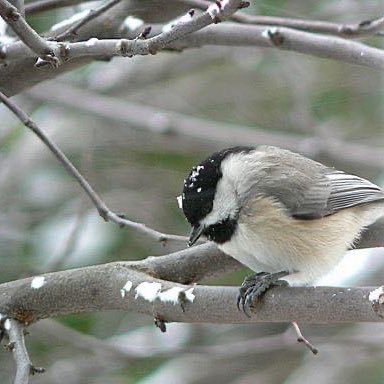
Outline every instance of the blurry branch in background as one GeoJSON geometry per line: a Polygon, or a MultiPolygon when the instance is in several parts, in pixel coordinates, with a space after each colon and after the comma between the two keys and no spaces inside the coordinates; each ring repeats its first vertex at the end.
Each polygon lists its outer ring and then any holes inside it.
{"type": "Polygon", "coordinates": [[[379,170],[384,168],[382,148],[339,140],[333,137],[329,140],[314,136],[306,136],[292,133],[286,134],[238,125],[225,123],[186,115],[181,113],[119,99],[115,97],[102,95],[86,90],[77,88],[62,82],[54,84],[42,84],[28,91],[27,95],[42,101],[55,103],[73,108],[136,128],[166,135],[183,135],[200,139],[207,143],[211,141],[216,149],[218,144],[223,145],[241,145],[245,142],[256,143],[261,142],[266,144],[284,147],[291,150],[300,152],[312,158],[319,158],[322,154],[330,157],[333,161],[346,162],[359,167],[364,166],[379,170]],[[55,92],[59,88],[61,92],[55,92]]]}
{"type": "Polygon", "coordinates": [[[16,373],[14,381],[14,384],[27,384],[29,381],[29,376],[38,373],[43,373],[45,369],[36,367],[31,363],[25,344],[24,335],[25,329],[25,325],[14,319],[5,319],[3,326],[9,340],[9,344],[5,345],[7,349],[12,352],[16,365],[16,373]]]}
{"type": "MultiPolygon", "coordinates": [[[[287,327],[286,331],[276,335],[253,337],[249,336],[245,339],[238,341],[216,342],[211,336],[209,345],[199,346],[194,346],[190,339],[188,344],[174,345],[170,343],[163,343],[161,339],[151,338],[151,346],[139,346],[133,341],[136,334],[154,334],[148,330],[149,326],[117,336],[100,340],[92,336],[82,334],[53,320],[46,319],[35,324],[31,330],[36,337],[47,338],[51,341],[57,341],[64,346],[69,344],[72,348],[72,356],[70,360],[75,366],[80,356],[87,356],[96,368],[102,366],[107,361],[119,362],[126,365],[137,361],[149,359],[153,357],[176,359],[182,358],[189,361],[190,370],[194,371],[193,360],[198,356],[206,363],[215,365],[219,369],[234,360],[240,360],[244,357],[256,361],[262,354],[283,351],[291,356],[296,353],[303,354],[304,350],[294,343],[295,335],[291,327],[287,327]]],[[[314,341],[324,346],[325,354],[321,352],[322,357],[329,352],[329,345],[336,347],[342,345],[349,349],[356,347],[375,350],[375,359],[382,359],[383,354],[381,346],[383,342],[382,330],[382,324],[360,323],[353,328],[349,328],[347,332],[322,336],[313,336],[314,341]]],[[[63,377],[65,368],[54,369],[50,368],[44,377],[45,381],[51,383],[48,376],[63,377]]],[[[348,355],[341,354],[346,359],[346,363],[351,360],[348,355]]],[[[308,359],[308,361],[319,364],[318,359],[308,359]]],[[[217,336],[225,334],[225,330],[217,336]]],[[[93,372],[97,372],[97,368],[93,372]]]]}
{"type": "Polygon", "coordinates": [[[49,149],[56,158],[64,167],[68,172],[80,185],[96,207],[101,217],[106,221],[111,221],[122,227],[127,226],[136,229],[160,242],[165,243],[169,240],[186,242],[187,238],[183,236],[172,235],[162,233],[148,227],[144,224],[135,222],[127,219],[121,214],[117,214],[111,211],[100,197],[87,181],[54,142],[46,136],[46,135],[29,116],[7,97],[0,92],[0,99],[17,117],[23,124],[39,137],[39,138],[49,149]]]}
{"type": "Polygon", "coordinates": [[[42,12],[65,7],[77,5],[85,2],[89,2],[94,0],[38,0],[29,3],[25,5],[25,14],[30,15],[36,14],[42,12]]]}
{"type": "Polygon", "coordinates": [[[92,20],[96,18],[120,2],[122,0],[110,0],[96,9],[89,11],[85,17],[71,25],[68,29],[54,37],[56,41],[62,41],[68,39],[70,40],[77,35],[78,30],[86,24],[92,20]]]}
{"type": "Polygon", "coordinates": [[[67,259],[75,249],[78,243],[78,241],[82,233],[82,230],[84,226],[86,217],[86,206],[80,198],[80,203],[75,217],[75,221],[72,225],[71,229],[67,236],[66,240],[62,243],[57,252],[45,265],[39,265],[36,271],[38,272],[42,271],[47,272],[58,270],[64,267],[64,265],[67,259]]]}

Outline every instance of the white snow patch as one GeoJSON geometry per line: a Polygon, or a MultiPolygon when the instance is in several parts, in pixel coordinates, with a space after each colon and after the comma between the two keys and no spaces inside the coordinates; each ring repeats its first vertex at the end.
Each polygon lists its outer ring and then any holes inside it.
{"type": "Polygon", "coordinates": [[[46,281],[44,276],[38,276],[33,278],[31,284],[31,288],[35,289],[39,289],[40,288],[46,284],[46,281]]]}
{"type": "Polygon", "coordinates": [[[95,45],[99,40],[96,38],[90,38],[90,39],[86,41],[85,45],[88,47],[91,47],[95,45]]]}
{"type": "Polygon", "coordinates": [[[276,34],[278,30],[276,27],[271,27],[273,28],[268,28],[263,31],[262,33],[262,37],[269,39],[270,39],[270,36],[276,34]]]}
{"type": "Polygon", "coordinates": [[[214,3],[210,5],[207,10],[208,13],[213,20],[220,15],[221,11],[220,7],[215,3],[214,3]]]}
{"type": "Polygon", "coordinates": [[[51,27],[51,31],[55,31],[62,28],[67,27],[76,22],[82,19],[86,16],[87,16],[90,11],[90,10],[86,9],[88,10],[84,10],[75,14],[69,18],[62,21],[56,24],[55,24],[51,27]]]}
{"type": "Polygon", "coordinates": [[[11,323],[9,319],[6,319],[4,323],[4,326],[5,330],[9,331],[11,328],[11,323]]]}
{"type": "Polygon", "coordinates": [[[179,298],[180,292],[183,292],[184,290],[183,288],[177,287],[173,287],[169,289],[162,292],[159,292],[158,297],[162,302],[170,302],[175,305],[175,304],[179,303],[179,298]]]}
{"type": "Polygon", "coordinates": [[[162,292],[159,292],[158,297],[162,302],[169,302],[175,305],[180,303],[180,294],[183,292],[185,296],[185,300],[190,302],[194,302],[195,296],[193,293],[194,288],[193,287],[187,290],[183,288],[179,287],[173,287],[169,289],[162,292]]]}
{"type": "Polygon", "coordinates": [[[384,299],[382,295],[384,294],[384,287],[382,286],[381,286],[376,289],[370,292],[369,295],[369,301],[373,302],[374,303],[378,303],[384,301],[384,299]]]}
{"type": "Polygon", "coordinates": [[[126,294],[126,293],[130,292],[131,289],[133,284],[132,282],[128,280],[121,290],[120,291],[122,298],[124,298],[126,294]]]}
{"type": "Polygon", "coordinates": [[[178,195],[180,196],[177,196],[177,200],[178,206],[181,210],[183,208],[183,204],[182,202],[183,198],[182,195],[178,195]]]}
{"type": "Polygon", "coordinates": [[[136,292],[135,298],[136,300],[139,296],[146,300],[152,302],[158,297],[158,293],[160,292],[161,288],[161,283],[153,282],[143,282],[138,285],[135,290],[136,292]]]}
{"type": "Polygon", "coordinates": [[[139,296],[144,298],[146,300],[152,302],[158,299],[165,303],[180,304],[180,294],[184,292],[184,300],[192,303],[196,297],[193,293],[194,287],[187,289],[179,287],[173,287],[167,290],[161,291],[161,284],[154,282],[143,282],[137,286],[135,290],[136,292],[135,298],[136,300],[139,296]]]}
{"type": "Polygon", "coordinates": [[[201,169],[202,171],[204,168],[204,166],[197,166],[196,169],[193,169],[191,175],[190,174],[190,178],[192,181],[196,181],[196,177],[198,177],[201,169]]]}
{"type": "Polygon", "coordinates": [[[197,193],[200,193],[202,189],[200,186],[198,189],[197,187],[197,193]]]}
{"type": "Polygon", "coordinates": [[[139,28],[144,24],[144,21],[142,19],[134,17],[135,16],[129,16],[124,20],[123,25],[124,27],[131,31],[134,31],[139,28]]]}

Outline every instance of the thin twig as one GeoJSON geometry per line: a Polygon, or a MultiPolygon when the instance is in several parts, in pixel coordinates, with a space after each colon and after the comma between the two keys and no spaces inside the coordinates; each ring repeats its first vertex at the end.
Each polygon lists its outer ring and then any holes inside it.
{"type": "Polygon", "coordinates": [[[296,321],[295,321],[291,323],[297,335],[297,340],[299,343],[303,343],[315,356],[318,352],[318,349],[311,344],[303,335],[296,321]]]}
{"type": "Polygon", "coordinates": [[[104,202],[87,181],[56,144],[50,139],[46,135],[28,115],[7,97],[2,93],[0,91],[0,99],[19,119],[22,123],[36,134],[65,168],[71,176],[73,176],[91,200],[97,209],[101,217],[106,221],[111,221],[122,227],[126,226],[137,229],[141,232],[146,234],[158,241],[164,244],[169,240],[186,242],[188,239],[184,236],[180,236],[162,233],[148,227],[145,224],[132,221],[124,217],[124,215],[119,215],[110,210],[104,202]]]}
{"type": "Polygon", "coordinates": [[[50,44],[37,33],[26,21],[22,16],[18,9],[6,0],[0,0],[0,15],[4,20],[8,24],[23,43],[31,49],[35,53],[44,60],[49,62],[56,66],[60,63],[59,62],[50,44]]]}
{"type": "Polygon", "coordinates": [[[82,27],[89,22],[105,12],[120,2],[122,0],[110,0],[94,10],[90,10],[86,16],[77,22],[71,25],[68,29],[61,33],[53,39],[57,41],[63,41],[67,39],[72,39],[76,35],[78,30],[82,27]]]}
{"type": "Polygon", "coordinates": [[[24,334],[24,325],[18,321],[10,318],[4,321],[4,326],[9,338],[8,349],[12,351],[16,364],[16,373],[14,381],[14,384],[28,384],[30,375],[34,375],[36,373],[43,373],[45,369],[36,367],[32,364],[30,359],[25,345],[24,334]]]}

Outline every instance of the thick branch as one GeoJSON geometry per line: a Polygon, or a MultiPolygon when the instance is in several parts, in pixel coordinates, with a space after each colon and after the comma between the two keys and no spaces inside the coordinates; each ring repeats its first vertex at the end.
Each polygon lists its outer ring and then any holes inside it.
{"type": "Polygon", "coordinates": [[[341,61],[380,69],[384,69],[384,51],[379,49],[368,46],[362,43],[336,37],[316,34],[282,27],[247,25],[238,25],[231,23],[226,23],[213,28],[208,27],[202,31],[197,32],[172,45],[173,48],[180,49],[210,45],[249,46],[275,48],[289,51],[293,51],[314,56],[333,59],[341,61]]]}
{"type": "MultiPolygon", "coordinates": [[[[208,243],[164,256],[152,257],[136,262],[120,262],[53,273],[41,276],[36,280],[30,278],[7,283],[0,285],[0,313],[13,317],[21,321],[30,323],[39,319],[70,313],[86,312],[97,310],[131,310],[157,316],[168,321],[205,322],[297,321],[302,322],[383,321],[377,314],[382,312],[382,304],[374,306],[375,312],[371,310],[374,303],[367,298],[372,289],[364,288],[283,288],[267,294],[265,301],[259,306],[255,317],[250,320],[242,313],[237,311],[236,304],[237,288],[196,286],[194,292],[197,300],[188,304],[186,313],[182,312],[179,307],[157,301],[150,303],[145,300],[134,300],[134,288],[143,281],[160,282],[163,290],[176,286],[171,281],[190,284],[208,277],[216,276],[243,267],[237,261],[219,251],[214,244],[208,243]],[[133,288],[123,296],[121,291],[129,280],[133,288]]],[[[360,241],[363,246],[372,246],[383,245],[383,236],[371,236],[369,229],[360,241]]],[[[373,235],[384,233],[384,220],[376,223],[373,227],[373,235]]]]}
{"type": "Polygon", "coordinates": [[[144,313],[165,321],[211,323],[289,322],[296,321],[314,323],[353,322],[381,322],[382,304],[378,304],[374,307],[369,295],[373,288],[331,288],[327,287],[295,288],[282,287],[273,289],[268,292],[262,302],[258,304],[251,318],[236,309],[236,298],[238,291],[236,287],[197,286],[193,287],[194,302],[184,302],[185,313],[179,304],[173,304],[157,298],[153,300],[141,297],[135,298],[135,288],[143,282],[151,283],[156,282],[163,292],[175,286],[188,291],[189,286],[182,286],[162,280],[155,280],[146,275],[131,268],[129,263],[113,263],[102,265],[52,273],[36,278],[29,278],[0,285],[0,311],[25,323],[30,323],[44,318],[73,313],[108,310],[128,310],[144,313]],[[129,288],[122,293],[129,281],[129,288]]]}
{"type": "Polygon", "coordinates": [[[61,73],[73,68],[79,60],[86,62],[102,57],[145,55],[157,52],[162,49],[166,48],[179,50],[207,45],[240,46],[272,48],[292,51],[314,56],[380,69],[384,68],[384,51],[361,43],[332,36],[321,35],[285,28],[266,27],[253,25],[244,25],[232,23],[225,23],[213,26],[206,26],[210,18],[205,12],[203,15],[195,18],[198,22],[184,23],[165,33],[161,33],[146,40],[107,39],[99,40],[95,39],[79,42],[62,44],[60,50],[55,51],[61,60],[60,72],[42,68],[38,71],[26,72],[26,68],[30,69],[30,63],[31,53],[25,46],[16,42],[7,46],[1,53],[2,60],[10,64],[0,68],[0,89],[8,95],[14,94],[29,86],[43,80],[54,77],[61,73]],[[4,80],[18,77],[18,83],[4,80]],[[198,31],[196,30],[205,26],[204,30],[198,31]]]}

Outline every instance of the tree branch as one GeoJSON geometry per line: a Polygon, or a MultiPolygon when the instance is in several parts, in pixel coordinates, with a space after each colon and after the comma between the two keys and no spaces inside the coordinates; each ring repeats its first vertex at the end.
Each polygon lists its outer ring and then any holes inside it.
{"type": "MultiPolygon", "coordinates": [[[[384,51],[361,43],[332,36],[321,35],[285,28],[266,27],[253,25],[244,25],[232,23],[225,23],[213,26],[206,26],[208,16],[205,12],[202,19],[198,17],[191,19],[191,23],[183,23],[166,32],[161,33],[145,40],[141,39],[128,40],[124,39],[107,39],[99,40],[95,38],[85,41],[70,43],[61,43],[55,53],[61,61],[60,71],[51,71],[43,69],[32,73],[33,79],[25,78],[21,65],[30,67],[31,52],[21,43],[13,43],[2,49],[0,59],[10,65],[0,67],[0,78],[8,79],[17,76],[18,82],[3,82],[0,89],[8,95],[17,93],[28,86],[55,76],[72,68],[100,57],[109,58],[116,56],[126,56],[145,55],[157,52],[162,49],[180,50],[207,45],[260,47],[279,49],[297,52],[318,57],[326,58],[363,66],[380,69],[384,69],[384,51]],[[198,31],[196,30],[205,26],[204,30],[198,31]],[[17,67],[11,63],[18,63],[17,67]]],[[[27,76],[32,76],[29,71],[27,76]]]]}
{"type": "Polygon", "coordinates": [[[381,298],[374,302],[370,295],[374,288],[296,287],[280,287],[269,290],[261,302],[256,305],[251,318],[236,309],[236,297],[239,289],[235,287],[201,286],[184,286],[163,280],[154,279],[147,275],[132,268],[132,264],[120,262],[52,273],[7,283],[0,285],[0,312],[28,324],[44,318],[74,313],[108,310],[129,310],[147,314],[166,322],[213,323],[291,322],[296,321],[311,323],[366,322],[383,322],[383,304],[381,298]],[[171,292],[184,292],[184,295],[173,296],[174,300],[168,299],[171,292]]]}
{"type": "Polygon", "coordinates": [[[230,23],[226,23],[213,28],[207,28],[172,44],[171,47],[177,49],[181,49],[206,45],[249,46],[272,48],[276,48],[289,51],[293,51],[313,56],[332,59],[373,68],[384,69],[384,51],[380,49],[371,47],[362,43],[336,37],[316,34],[283,27],[279,28],[271,26],[267,27],[252,25],[241,25],[230,23]]]}
{"type": "MultiPolygon", "coordinates": [[[[25,46],[16,42],[0,49],[0,61],[9,65],[0,67],[0,90],[9,96],[19,91],[27,86],[25,76],[30,77],[33,72],[33,79],[26,80],[29,86],[45,79],[54,77],[67,70],[63,65],[74,67],[80,59],[83,64],[90,61],[87,57],[96,47],[103,49],[96,56],[106,58],[116,56],[129,56],[155,54],[172,42],[205,27],[210,24],[218,22],[228,17],[244,4],[242,0],[223,0],[222,3],[213,4],[202,14],[193,16],[192,12],[187,13],[179,22],[170,29],[146,40],[140,39],[129,40],[121,39],[98,40],[96,36],[104,36],[105,28],[110,32],[106,34],[115,36],[121,23],[115,26],[117,20],[109,20],[113,15],[110,10],[101,29],[97,30],[99,35],[92,29],[92,37],[81,46],[89,53],[72,56],[73,43],[59,44],[54,45],[54,52],[60,63],[60,71],[53,71],[47,66],[42,66],[39,71],[31,71],[30,67],[32,55],[25,46]],[[2,78],[7,80],[17,76],[18,82],[2,81],[2,78]],[[24,64],[28,68],[28,72],[20,71],[24,64]],[[110,25],[114,26],[112,32],[110,25]]],[[[120,19],[122,14],[118,14],[114,19],[120,19]]],[[[118,6],[112,9],[118,10],[118,6]]]]}
{"type": "MultiPolygon", "coordinates": [[[[119,262],[41,275],[37,278],[31,278],[0,284],[0,313],[17,319],[22,322],[30,323],[39,319],[71,313],[105,310],[133,310],[151,315],[167,321],[204,322],[252,322],[256,321],[277,322],[302,322],[382,321],[383,309],[382,295],[369,296],[373,288],[279,288],[268,293],[262,304],[258,305],[256,314],[250,319],[242,313],[237,311],[236,305],[237,287],[219,287],[195,286],[193,292],[196,297],[196,301],[187,304],[185,314],[181,311],[179,306],[170,305],[159,300],[152,302],[134,298],[135,289],[141,282],[156,282],[161,284],[162,292],[175,286],[187,291],[190,287],[176,283],[190,284],[206,278],[217,276],[243,267],[239,262],[219,251],[212,242],[163,256],[151,257],[135,262],[119,262]],[[124,295],[121,291],[125,286],[124,295]]],[[[383,237],[368,236],[371,226],[360,241],[365,246],[377,246],[379,239],[383,245],[383,237]]],[[[373,234],[384,233],[384,219],[376,223],[373,234]]]]}
{"type": "Polygon", "coordinates": [[[47,41],[40,37],[34,29],[29,26],[18,9],[6,0],[0,0],[0,15],[25,45],[41,58],[52,63],[52,64],[57,65],[58,61],[52,48],[47,41]]]}
{"type": "Polygon", "coordinates": [[[28,384],[30,375],[34,375],[36,373],[43,373],[45,369],[35,367],[31,362],[25,344],[24,335],[24,331],[25,325],[14,319],[10,318],[5,320],[4,327],[7,333],[9,339],[9,343],[7,347],[11,350],[15,360],[16,364],[16,375],[14,380],[14,384],[28,384]]]}

